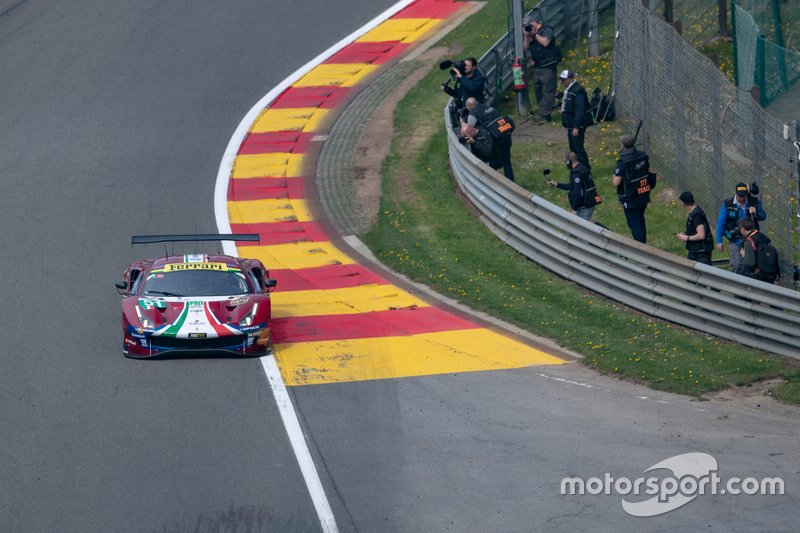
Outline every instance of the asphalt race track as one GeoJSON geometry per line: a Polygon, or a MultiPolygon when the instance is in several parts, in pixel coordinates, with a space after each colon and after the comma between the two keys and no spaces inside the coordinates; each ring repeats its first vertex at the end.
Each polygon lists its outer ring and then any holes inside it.
{"type": "MultiPolygon", "coordinates": [[[[215,358],[139,361],[122,358],[119,297],[112,285],[132,258],[163,253],[159,248],[130,249],[131,234],[216,232],[213,208],[214,182],[223,152],[238,123],[256,101],[303,64],[389,7],[393,1],[265,2],[0,0],[0,181],[0,213],[4,309],[0,329],[0,531],[316,531],[320,525],[259,360],[215,358]]],[[[291,393],[338,526],[341,531],[797,531],[799,519],[800,416],[669,395],[597,375],[575,364],[560,366],[294,387],[291,393]],[[770,496],[704,495],[665,515],[637,519],[623,512],[619,495],[561,496],[562,477],[641,476],[647,468],[669,457],[690,452],[710,453],[718,462],[720,477],[782,477],[786,494],[770,496]]]]}
{"type": "Polygon", "coordinates": [[[2,313],[0,387],[0,531],[183,531],[207,524],[252,524],[254,529],[314,530],[319,524],[258,360],[131,361],[121,356],[120,304],[113,284],[130,260],[144,253],[161,254],[159,247],[132,250],[131,234],[216,232],[213,210],[214,183],[221,158],[233,130],[250,107],[291,72],[387,8],[391,0],[340,0],[297,3],[285,0],[235,2],[95,0],[72,2],[47,0],[0,1],[0,153],[3,292],[12,305],[2,313]]]}

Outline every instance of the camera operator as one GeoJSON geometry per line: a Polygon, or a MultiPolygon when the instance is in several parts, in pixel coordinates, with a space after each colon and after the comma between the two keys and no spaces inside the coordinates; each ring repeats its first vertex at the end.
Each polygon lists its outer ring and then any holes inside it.
{"type": "MultiPolygon", "coordinates": [[[[587,198],[587,186],[594,186],[592,177],[589,169],[580,162],[575,152],[569,152],[566,157],[566,164],[567,168],[570,172],[570,179],[569,183],[558,183],[550,178],[547,182],[549,186],[568,191],[568,198],[570,206],[577,216],[586,220],[591,220],[595,205],[594,201],[589,205],[591,198],[587,198]]],[[[549,177],[549,168],[545,175],[549,177]]]]}
{"type": "Polygon", "coordinates": [[[736,185],[734,197],[725,199],[719,211],[716,228],[716,245],[718,252],[723,250],[723,235],[728,240],[730,265],[735,270],[742,262],[741,248],[742,244],[742,239],[736,225],[741,219],[749,218],[755,223],[755,229],[758,229],[758,222],[766,220],[767,216],[757,197],[759,190],[757,184],[753,183],[749,189],[745,183],[741,182],[736,185]]]}
{"type": "Polygon", "coordinates": [[[554,29],[550,26],[544,24],[540,13],[537,11],[523,18],[523,48],[529,56],[529,66],[534,68],[533,79],[534,92],[539,108],[540,117],[536,124],[542,124],[552,122],[551,114],[555,104],[556,89],[557,85],[556,76],[557,66],[560,59],[554,29]]]}
{"type": "Polygon", "coordinates": [[[450,71],[451,80],[454,80],[454,87],[449,87],[449,81],[440,85],[441,90],[454,98],[457,102],[458,109],[463,109],[467,99],[471,97],[476,99],[479,103],[483,103],[484,99],[484,92],[486,80],[483,74],[477,66],[479,62],[473,57],[468,57],[462,61],[452,64],[450,71]]]}

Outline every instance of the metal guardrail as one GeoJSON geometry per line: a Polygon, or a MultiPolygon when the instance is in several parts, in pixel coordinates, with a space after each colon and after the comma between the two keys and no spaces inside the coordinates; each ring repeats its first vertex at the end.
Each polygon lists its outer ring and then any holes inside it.
{"type": "MultiPolygon", "coordinates": [[[[479,160],[458,141],[446,107],[444,113],[451,167],[461,190],[483,215],[483,221],[496,236],[523,255],[566,279],[649,315],[752,347],[800,359],[800,293],[733,274],[727,271],[691,261],[642,244],[590,223],[527,191],[504,177],[479,160]]],[[[499,56],[500,61],[509,59],[505,46],[509,39],[503,37],[480,59],[481,68],[491,68],[489,56],[499,56]]],[[[506,90],[511,84],[510,74],[494,89],[506,90]]]]}
{"type": "Polygon", "coordinates": [[[463,192],[481,212],[488,227],[497,237],[525,256],[566,279],[647,314],[684,326],[760,349],[800,359],[800,293],[740,276],[727,271],[691,261],[642,244],[590,223],[529,192],[508,180],[472,155],[459,141],[451,126],[449,113],[445,111],[451,167],[463,192]]]}

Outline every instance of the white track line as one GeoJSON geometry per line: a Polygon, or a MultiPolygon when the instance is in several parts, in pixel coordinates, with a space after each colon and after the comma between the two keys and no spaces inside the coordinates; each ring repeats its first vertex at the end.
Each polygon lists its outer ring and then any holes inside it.
{"type": "MultiPolygon", "coordinates": [[[[230,140],[221,161],[215,185],[214,208],[219,233],[232,233],[227,208],[227,196],[229,181],[234,161],[240,146],[259,113],[287,88],[318,65],[349,44],[401,10],[411,4],[415,0],[401,0],[369,22],[322,53],[281,82],[254,105],[240,123],[230,140]]],[[[273,356],[266,356],[261,358],[262,365],[276,401],[282,419],[301,471],[324,532],[338,532],[336,522],[290,397],[273,356]]],[[[223,242],[223,251],[229,255],[237,255],[235,242],[223,242]]]]}

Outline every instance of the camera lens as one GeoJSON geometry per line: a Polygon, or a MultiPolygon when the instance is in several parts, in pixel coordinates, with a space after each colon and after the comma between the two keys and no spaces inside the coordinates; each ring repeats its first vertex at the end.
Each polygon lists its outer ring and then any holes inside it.
{"type": "Polygon", "coordinates": [[[532,31],[533,28],[532,25],[528,24],[523,27],[525,31],[529,32],[532,31]]]}

